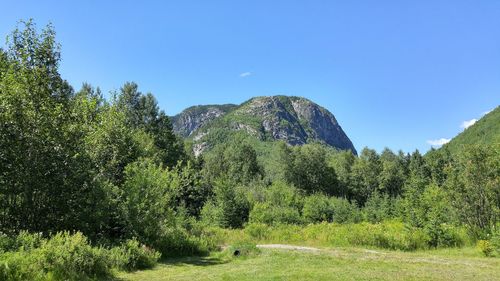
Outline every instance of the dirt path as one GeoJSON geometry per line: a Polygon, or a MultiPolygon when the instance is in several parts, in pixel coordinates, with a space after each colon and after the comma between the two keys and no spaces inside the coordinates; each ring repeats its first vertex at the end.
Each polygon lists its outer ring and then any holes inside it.
{"type": "MultiPolygon", "coordinates": [[[[481,261],[477,261],[473,259],[466,261],[451,257],[427,256],[417,256],[409,257],[407,256],[403,257],[398,253],[371,250],[369,249],[357,249],[357,254],[362,253],[362,256],[356,258],[364,260],[376,260],[382,257],[386,260],[395,260],[404,261],[408,263],[425,263],[449,265],[458,264],[467,266],[471,266],[486,267],[481,261]]],[[[261,244],[256,246],[257,248],[266,249],[277,249],[319,253],[327,254],[342,257],[353,255],[357,255],[356,252],[345,252],[341,250],[327,249],[322,249],[311,247],[283,244],[261,244]]]]}
{"type": "Polygon", "coordinates": [[[305,251],[314,252],[321,251],[320,249],[311,247],[297,246],[293,245],[279,244],[260,244],[262,245],[257,245],[255,246],[259,248],[274,249],[283,249],[290,250],[305,251]]]}

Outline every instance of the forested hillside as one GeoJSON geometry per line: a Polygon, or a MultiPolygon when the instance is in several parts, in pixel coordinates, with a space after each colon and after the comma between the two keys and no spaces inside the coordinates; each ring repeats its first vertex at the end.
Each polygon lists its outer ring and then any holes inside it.
{"type": "MultiPolygon", "coordinates": [[[[82,280],[111,278],[117,270],[128,271],[153,267],[159,258],[201,255],[220,250],[229,232],[240,228],[248,239],[313,239],[336,246],[372,247],[406,251],[477,245],[485,256],[500,255],[500,145],[498,141],[498,108],[467,130],[448,146],[464,144],[452,153],[448,149],[432,150],[424,156],[418,151],[408,153],[386,149],[380,153],[366,147],[358,154],[331,113],[303,98],[289,97],[258,97],[240,105],[197,107],[188,110],[200,118],[197,123],[178,130],[187,140],[175,134],[171,120],[159,107],[153,94],[141,92],[136,82],[126,82],[106,100],[98,88],[85,83],[76,91],[59,73],[61,48],[50,25],[39,31],[32,21],[23,22],[8,38],[7,48],[0,52],[0,280],[82,280]],[[195,157],[193,149],[202,140],[209,149],[195,157]],[[480,137],[482,141],[464,140],[468,135],[480,137]]],[[[194,118],[188,113],[174,119],[174,124],[185,124],[194,118]]]]}
{"type": "Polygon", "coordinates": [[[497,106],[495,109],[488,113],[479,120],[474,124],[468,128],[467,128],[461,133],[444,146],[448,150],[459,153],[460,150],[467,147],[471,145],[496,144],[500,143],[500,106],[497,106]]]}

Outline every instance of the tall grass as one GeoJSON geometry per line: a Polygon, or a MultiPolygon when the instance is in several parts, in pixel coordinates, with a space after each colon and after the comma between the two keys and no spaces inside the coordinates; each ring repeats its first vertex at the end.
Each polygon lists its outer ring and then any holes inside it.
{"type": "MultiPolygon", "coordinates": [[[[328,223],[312,224],[306,226],[290,225],[284,225],[270,226],[263,224],[252,223],[247,225],[244,229],[240,230],[211,229],[217,239],[221,244],[230,244],[239,241],[252,241],[256,243],[278,243],[297,244],[313,246],[334,247],[346,247],[353,246],[381,248],[385,249],[409,251],[432,248],[430,244],[430,237],[421,229],[408,226],[398,221],[383,221],[385,222],[373,224],[365,222],[361,223],[345,224],[328,223]]],[[[447,233],[443,234],[447,237],[446,243],[437,246],[439,247],[460,247],[471,244],[471,240],[467,234],[466,229],[450,226],[446,226],[447,233]]]]}
{"type": "Polygon", "coordinates": [[[84,235],[78,232],[73,234],[66,232],[57,233],[48,240],[37,234],[30,234],[22,231],[17,237],[10,238],[4,235],[0,236],[0,280],[93,280],[111,277],[113,268],[124,270],[142,269],[154,266],[159,258],[160,254],[134,240],[125,241],[121,246],[109,249],[101,247],[92,246],[84,235]]]}

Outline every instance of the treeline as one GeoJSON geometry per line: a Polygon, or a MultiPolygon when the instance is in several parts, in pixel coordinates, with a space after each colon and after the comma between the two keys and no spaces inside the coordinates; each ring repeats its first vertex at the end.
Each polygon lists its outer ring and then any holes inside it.
{"type": "Polygon", "coordinates": [[[425,229],[429,237],[429,245],[438,246],[441,238],[452,230],[449,226],[466,226],[473,237],[480,239],[486,238],[498,229],[499,201],[499,147],[471,146],[458,155],[452,155],[446,149],[432,150],[423,156],[417,151],[411,154],[395,153],[386,148],[381,154],[365,147],[358,158],[348,151],[340,152],[319,144],[309,144],[298,147],[289,147],[282,143],[272,146],[273,153],[264,155],[275,159],[264,166],[260,165],[258,154],[244,137],[217,146],[200,159],[203,163],[201,171],[203,178],[210,182],[214,195],[202,209],[202,218],[223,227],[241,227],[248,221],[268,224],[334,222],[340,223],[365,221],[375,223],[390,219],[400,220],[413,227],[425,229]]]}
{"type": "Polygon", "coordinates": [[[349,152],[340,152],[319,144],[290,147],[282,143],[265,143],[237,134],[216,146],[198,158],[193,157],[190,147],[174,134],[169,117],[160,110],[154,95],[141,93],[135,83],[127,82],[106,101],[99,89],[86,84],[77,92],[59,74],[60,49],[50,25],[39,33],[32,22],[26,22],[21,30],[17,29],[8,38],[7,48],[0,51],[0,229],[5,237],[14,237],[23,231],[38,233],[47,238],[61,231],[81,232],[95,245],[110,247],[137,240],[157,250],[164,256],[206,253],[216,246],[205,228],[210,225],[228,228],[242,227],[250,221],[269,225],[326,222],[351,223],[366,221],[374,223],[389,219],[397,219],[412,227],[424,229],[430,246],[451,245],[443,242],[454,226],[466,226],[474,238],[485,239],[498,234],[500,199],[500,146],[470,146],[454,156],[444,149],[429,152],[424,157],[417,151],[411,154],[395,153],[387,149],[380,154],[373,150],[364,149],[358,158],[349,152]]]}

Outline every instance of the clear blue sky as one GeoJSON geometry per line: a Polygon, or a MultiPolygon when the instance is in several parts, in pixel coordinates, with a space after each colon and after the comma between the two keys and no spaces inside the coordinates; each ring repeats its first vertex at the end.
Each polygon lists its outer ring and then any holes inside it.
{"type": "Polygon", "coordinates": [[[77,90],[85,80],[107,92],[118,88],[126,81],[136,81],[143,92],[151,92],[158,98],[160,106],[169,114],[176,114],[186,107],[197,104],[239,103],[253,96],[282,94],[302,96],[310,99],[332,111],[358,150],[365,146],[380,150],[384,148],[427,151],[430,147],[427,141],[453,137],[461,131],[461,122],[477,118],[500,103],[500,1],[458,1],[382,1],[268,1],[28,1],[4,1],[1,5],[0,34],[6,37],[20,19],[34,18],[40,28],[50,21],[55,25],[62,48],[61,73],[77,90]]]}

